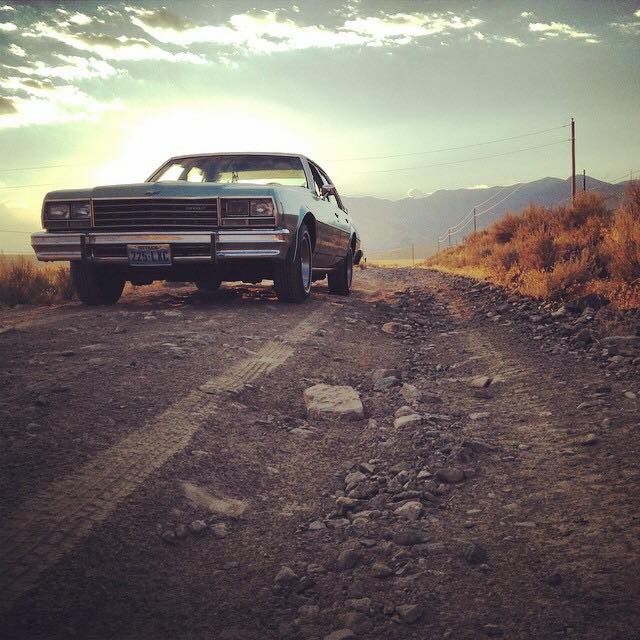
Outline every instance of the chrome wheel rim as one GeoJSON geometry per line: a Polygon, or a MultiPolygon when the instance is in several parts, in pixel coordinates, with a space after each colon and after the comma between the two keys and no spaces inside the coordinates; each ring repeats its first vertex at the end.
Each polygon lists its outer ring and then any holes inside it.
{"type": "Polygon", "coordinates": [[[302,282],[305,292],[310,291],[312,266],[311,261],[311,246],[308,237],[304,237],[300,254],[302,282]]]}

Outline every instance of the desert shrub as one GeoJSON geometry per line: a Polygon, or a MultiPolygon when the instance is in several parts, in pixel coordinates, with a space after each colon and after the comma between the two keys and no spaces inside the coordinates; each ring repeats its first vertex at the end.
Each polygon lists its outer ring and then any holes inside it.
{"type": "Polygon", "coordinates": [[[24,257],[10,258],[6,256],[0,256],[0,304],[11,306],[22,304],[47,303],[72,298],[73,294],[68,267],[59,265],[43,267],[24,257]]]}
{"type": "Polygon", "coordinates": [[[528,296],[553,300],[567,299],[583,293],[584,287],[592,278],[592,261],[586,253],[579,258],[566,260],[558,262],[549,270],[533,269],[522,272],[519,288],[521,292],[528,296]]]}
{"type": "Polygon", "coordinates": [[[631,285],[640,285],[640,185],[637,183],[628,189],[626,201],[616,212],[605,243],[609,269],[612,275],[631,285]]]}
{"type": "Polygon", "coordinates": [[[496,246],[489,256],[485,260],[486,265],[490,272],[500,279],[507,281],[508,275],[513,269],[517,265],[519,256],[516,248],[506,244],[501,244],[496,246]]]}
{"type": "Polygon", "coordinates": [[[511,244],[517,252],[518,256],[518,264],[521,269],[550,270],[555,263],[557,258],[558,248],[553,236],[549,230],[543,226],[527,230],[523,228],[519,229],[511,244]]]}
{"type": "Polygon", "coordinates": [[[498,244],[505,244],[511,241],[522,221],[523,220],[519,217],[508,212],[504,217],[500,219],[489,228],[489,232],[493,239],[498,244]]]}
{"type": "Polygon", "coordinates": [[[463,244],[431,258],[428,265],[455,269],[488,278],[501,285],[516,289],[532,297],[559,300],[586,293],[599,292],[619,306],[627,308],[637,307],[640,299],[640,182],[629,187],[625,202],[614,212],[608,209],[604,198],[596,193],[579,194],[574,203],[548,208],[531,204],[520,215],[508,214],[483,231],[470,235],[463,244]]]}

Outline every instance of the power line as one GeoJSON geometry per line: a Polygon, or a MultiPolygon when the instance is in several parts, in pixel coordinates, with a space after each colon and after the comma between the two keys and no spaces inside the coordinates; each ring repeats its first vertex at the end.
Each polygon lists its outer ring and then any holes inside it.
{"type": "Polygon", "coordinates": [[[59,168],[75,167],[80,166],[84,166],[85,163],[76,163],[74,164],[69,164],[47,165],[43,165],[26,167],[12,168],[9,169],[5,168],[4,169],[0,168],[0,173],[9,172],[23,171],[40,169],[59,168]]]}
{"type": "MultiPolygon", "coordinates": [[[[457,229],[454,227],[449,228],[446,233],[439,237],[439,241],[442,242],[447,239],[451,235],[456,235],[465,228],[472,222],[472,218],[468,219],[468,215],[461,221],[465,223],[459,228],[460,222],[456,225],[457,229]]],[[[476,219],[491,211],[504,202],[520,189],[524,187],[526,183],[522,183],[517,186],[508,194],[503,198],[485,210],[476,214],[476,219]]]]}
{"type": "Polygon", "coordinates": [[[547,147],[563,143],[569,142],[571,139],[564,139],[542,145],[519,149],[507,152],[454,161],[425,165],[387,169],[368,171],[356,172],[354,173],[361,174],[386,173],[399,171],[403,171],[453,165],[504,156],[547,147]]]}
{"type": "Polygon", "coordinates": [[[472,220],[473,214],[473,210],[487,203],[505,191],[509,187],[504,186],[491,196],[482,202],[474,205],[469,211],[465,217],[455,225],[449,229],[452,233],[458,229],[456,228],[462,226],[466,222],[472,220]]]}
{"type": "Polygon", "coordinates": [[[631,174],[636,172],[639,170],[635,169],[629,169],[629,170],[619,177],[614,179],[609,182],[612,184],[616,184],[624,178],[625,178],[631,174]]]}
{"type": "Polygon", "coordinates": [[[378,159],[385,159],[415,156],[464,149],[482,146],[546,133],[564,128],[570,125],[566,124],[561,126],[498,139],[477,143],[452,147],[421,151],[409,153],[377,156],[372,156],[349,158],[337,159],[329,160],[332,162],[339,162],[356,161],[378,159]]]}
{"type": "Polygon", "coordinates": [[[58,183],[42,183],[38,184],[32,184],[20,185],[0,187],[0,190],[6,190],[26,188],[33,187],[52,186],[56,186],[60,184],[58,183]]]}

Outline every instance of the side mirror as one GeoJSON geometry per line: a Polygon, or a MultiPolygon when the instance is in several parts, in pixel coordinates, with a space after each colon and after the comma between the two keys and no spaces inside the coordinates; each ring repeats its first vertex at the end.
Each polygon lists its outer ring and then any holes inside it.
{"type": "Polygon", "coordinates": [[[321,193],[322,197],[326,197],[331,196],[336,194],[336,189],[334,185],[330,184],[323,184],[321,189],[321,193]]]}

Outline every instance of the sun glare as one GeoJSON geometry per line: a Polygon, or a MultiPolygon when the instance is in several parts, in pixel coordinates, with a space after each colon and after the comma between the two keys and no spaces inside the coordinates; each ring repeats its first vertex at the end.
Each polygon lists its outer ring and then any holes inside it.
{"type": "Polygon", "coordinates": [[[297,116],[257,103],[245,104],[229,103],[207,108],[180,107],[151,116],[142,116],[125,124],[119,136],[122,142],[111,161],[95,168],[95,184],[142,181],[156,168],[170,157],[183,154],[235,151],[290,151],[294,153],[304,153],[304,149],[311,146],[308,135],[309,127],[297,116]]]}

